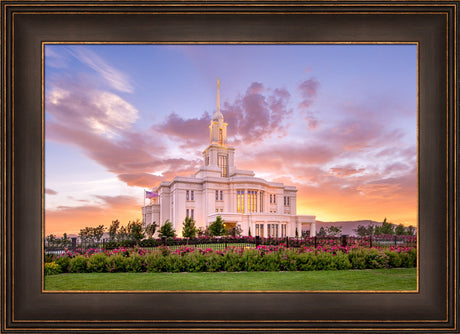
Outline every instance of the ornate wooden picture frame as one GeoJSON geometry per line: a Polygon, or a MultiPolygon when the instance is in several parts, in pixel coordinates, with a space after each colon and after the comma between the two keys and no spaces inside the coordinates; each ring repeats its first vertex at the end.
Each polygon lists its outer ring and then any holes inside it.
{"type": "Polygon", "coordinates": [[[118,2],[110,1],[2,1],[2,222],[1,226],[2,272],[2,329],[5,333],[28,332],[271,332],[367,332],[376,331],[399,332],[458,332],[458,169],[458,92],[457,55],[458,1],[392,1],[375,3],[367,1],[271,2],[247,1],[223,2],[179,1],[175,2],[145,1],[118,2]],[[176,43],[216,43],[315,43],[328,42],[351,43],[417,43],[419,68],[418,113],[419,291],[415,293],[218,293],[101,293],[47,293],[43,291],[42,252],[42,233],[44,205],[44,118],[42,46],[45,42],[176,43]]]}

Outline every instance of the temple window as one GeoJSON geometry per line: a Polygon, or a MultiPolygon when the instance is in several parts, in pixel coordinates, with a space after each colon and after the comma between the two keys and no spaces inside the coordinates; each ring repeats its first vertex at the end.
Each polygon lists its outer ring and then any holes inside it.
{"type": "Polygon", "coordinates": [[[227,156],[225,155],[218,155],[218,166],[220,167],[221,171],[221,176],[223,177],[227,177],[228,167],[228,163],[227,156]]]}
{"type": "Polygon", "coordinates": [[[237,212],[240,213],[244,213],[244,190],[238,190],[237,193],[237,212]]]}

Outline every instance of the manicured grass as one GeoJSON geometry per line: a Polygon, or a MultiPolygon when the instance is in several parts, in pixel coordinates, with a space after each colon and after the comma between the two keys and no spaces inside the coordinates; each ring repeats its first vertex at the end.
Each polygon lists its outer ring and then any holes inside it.
{"type": "Polygon", "coordinates": [[[229,291],[284,291],[288,290],[317,291],[345,290],[360,291],[404,291],[417,289],[417,276],[415,268],[403,268],[399,269],[387,269],[301,272],[247,272],[189,273],[106,273],[64,274],[45,276],[45,290],[54,291],[72,290],[83,291],[101,291],[132,290],[155,291],[194,291],[198,290],[229,291]]]}

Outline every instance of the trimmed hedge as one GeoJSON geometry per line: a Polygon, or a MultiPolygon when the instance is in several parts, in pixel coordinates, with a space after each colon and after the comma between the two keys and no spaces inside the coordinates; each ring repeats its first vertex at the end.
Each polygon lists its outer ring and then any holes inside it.
{"type": "MultiPolygon", "coordinates": [[[[53,264],[58,272],[171,272],[210,272],[225,271],[229,272],[246,271],[305,271],[328,270],[370,269],[406,267],[416,267],[417,252],[415,248],[402,248],[380,249],[356,248],[351,250],[338,248],[322,249],[301,248],[297,249],[272,246],[262,246],[257,249],[251,248],[231,247],[223,251],[205,250],[186,247],[173,251],[166,247],[161,247],[157,250],[147,253],[139,248],[129,250],[125,249],[116,249],[107,254],[103,253],[80,255],[67,254],[57,258],[53,264]]],[[[51,265],[46,263],[45,274],[51,274],[56,272],[50,270],[51,265]]]]}

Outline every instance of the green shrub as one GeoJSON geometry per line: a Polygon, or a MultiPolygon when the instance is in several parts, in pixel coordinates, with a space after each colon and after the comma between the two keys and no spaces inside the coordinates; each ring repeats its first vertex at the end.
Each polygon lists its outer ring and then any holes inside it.
{"type": "Polygon", "coordinates": [[[213,253],[208,253],[204,255],[204,257],[206,261],[206,267],[208,272],[214,272],[223,271],[224,269],[224,264],[226,260],[224,256],[218,253],[212,252],[213,253]]]}
{"type": "Polygon", "coordinates": [[[158,245],[158,244],[157,240],[153,239],[144,239],[139,242],[139,246],[144,248],[149,247],[157,247],[158,245]]]}
{"type": "Polygon", "coordinates": [[[296,257],[296,269],[300,270],[301,271],[312,271],[316,270],[316,267],[315,254],[311,252],[306,252],[304,253],[299,253],[296,257]]]}
{"type": "Polygon", "coordinates": [[[80,255],[81,256],[77,256],[70,260],[69,267],[69,272],[76,273],[84,273],[88,272],[87,268],[88,258],[85,257],[80,255]]]}
{"type": "Polygon", "coordinates": [[[260,255],[258,250],[254,249],[245,249],[241,256],[241,270],[250,272],[263,270],[263,267],[262,258],[260,255]]]}
{"type": "Polygon", "coordinates": [[[268,271],[280,271],[280,264],[279,255],[275,252],[268,252],[263,255],[262,260],[263,269],[261,270],[268,271]]]}
{"type": "Polygon", "coordinates": [[[400,253],[396,251],[387,251],[386,253],[388,257],[389,261],[388,262],[389,266],[394,268],[398,268],[402,266],[402,257],[400,253]]]}
{"type": "Polygon", "coordinates": [[[110,241],[106,243],[105,244],[105,249],[109,250],[114,249],[125,247],[126,248],[130,248],[135,246],[135,241],[131,240],[122,240],[120,241],[110,241]]]}
{"type": "Polygon", "coordinates": [[[320,252],[316,254],[315,263],[316,270],[335,270],[337,269],[336,264],[334,260],[334,256],[332,253],[326,252],[320,252]]]}
{"type": "Polygon", "coordinates": [[[296,252],[289,250],[280,250],[278,253],[279,269],[283,271],[296,271],[297,269],[297,262],[296,260],[299,254],[296,252]]]}
{"type": "Polygon", "coordinates": [[[44,266],[44,274],[47,275],[53,275],[61,273],[61,270],[59,265],[54,262],[46,262],[44,266]]]}
{"type": "Polygon", "coordinates": [[[417,254],[416,249],[412,249],[408,252],[402,252],[400,253],[401,259],[401,265],[402,267],[411,268],[416,266],[417,256],[417,254]]]}
{"type": "Polygon", "coordinates": [[[385,252],[377,250],[378,249],[370,249],[365,252],[366,254],[366,268],[369,269],[377,269],[388,268],[389,266],[389,259],[385,252]]]}
{"type": "Polygon", "coordinates": [[[55,260],[56,264],[57,264],[60,266],[61,272],[65,273],[69,271],[69,267],[71,258],[65,255],[61,256],[55,260]]]}
{"type": "Polygon", "coordinates": [[[91,256],[89,259],[87,266],[89,272],[105,272],[107,268],[107,255],[104,253],[99,253],[91,256]]]}
{"type": "Polygon", "coordinates": [[[145,256],[145,263],[147,272],[162,272],[166,271],[166,265],[165,256],[159,251],[155,251],[145,256]]]}
{"type": "Polygon", "coordinates": [[[241,262],[240,264],[241,257],[238,253],[231,249],[224,254],[223,259],[223,265],[222,270],[229,272],[234,272],[241,271],[241,262]]]}
{"type": "Polygon", "coordinates": [[[130,272],[144,272],[145,270],[144,259],[145,258],[137,254],[134,254],[129,257],[125,259],[126,263],[126,270],[130,272]]]}
{"type": "Polygon", "coordinates": [[[127,268],[127,266],[128,258],[120,254],[115,254],[117,255],[112,255],[107,257],[106,261],[107,269],[108,272],[125,272],[127,268]]]}
{"type": "Polygon", "coordinates": [[[200,253],[196,251],[184,254],[184,261],[187,265],[186,271],[193,272],[200,272],[207,271],[207,269],[206,258],[204,254],[200,254],[200,253]]]}
{"type": "Polygon", "coordinates": [[[349,260],[348,255],[348,254],[341,252],[337,252],[335,256],[333,258],[335,262],[335,266],[337,270],[347,270],[352,268],[352,266],[349,260]]]}
{"type": "Polygon", "coordinates": [[[185,259],[183,257],[177,254],[172,254],[170,255],[165,257],[165,271],[168,272],[181,272],[186,271],[186,262],[182,259],[185,259]]]}
{"type": "Polygon", "coordinates": [[[355,249],[348,253],[348,258],[352,269],[366,269],[366,256],[363,249],[355,249]]]}
{"type": "Polygon", "coordinates": [[[230,248],[223,252],[219,251],[209,251],[182,249],[178,252],[172,252],[168,247],[160,247],[156,251],[149,253],[128,250],[109,256],[103,253],[95,254],[89,258],[78,256],[72,259],[66,256],[58,257],[55,262],[62,272],[145,272],[209,272],[226,271],[230,272],[243,271],[302,271],[325,270],[372,269],[398,267],[416,267],[417,253],[416,249],[400,252],[391,250],[368,249],[362,248],[350,250],[348,254],[339,250],[335,252],[301,250],[294,248],[281,248],[276,251],[271,251],[267,249],[252,249],[230,248]]]}

